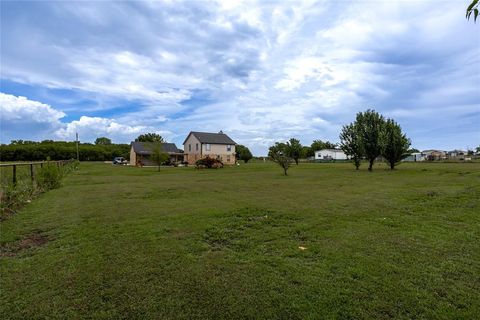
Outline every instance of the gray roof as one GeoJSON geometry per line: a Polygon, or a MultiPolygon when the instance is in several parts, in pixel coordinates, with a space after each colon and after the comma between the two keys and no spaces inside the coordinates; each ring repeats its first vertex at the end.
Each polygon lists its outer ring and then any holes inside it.
{"type": "Polygon", "coordinates": [[[197,132],[191,131],[187,137],[184,142],[184,144],[190,135],[194,135],[200,142],[200,143],[219,144],[225,144],[236,145],[236,142],[234,141],[229,137],[221,131],[217,133],[197,132]]]}
{"type": "MultiPolygon", "coordinates": [[[[148,155],[152,153],[152,148],[159,142],[138,142],[136,141],[131,143],[131,145],[136,153],[139,154],[148,155]]],[[[168,153],[182,153],[183,151],[177,148],[175,144],[173,143],[162,143],[162,151],[168,153]]]]}

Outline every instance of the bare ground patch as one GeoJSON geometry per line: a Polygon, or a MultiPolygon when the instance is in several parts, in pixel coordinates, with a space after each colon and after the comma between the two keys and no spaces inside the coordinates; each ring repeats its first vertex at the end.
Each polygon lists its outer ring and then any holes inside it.
{"type": "Polygon", "coordinates": [[[0,257],[14,257],[22,253],[30,250],[36,248],[44,246],[53,239],[51,237],[39,231],[36,231],[31,233],[22,239],[12,242],[0,244],[0,257]]]}

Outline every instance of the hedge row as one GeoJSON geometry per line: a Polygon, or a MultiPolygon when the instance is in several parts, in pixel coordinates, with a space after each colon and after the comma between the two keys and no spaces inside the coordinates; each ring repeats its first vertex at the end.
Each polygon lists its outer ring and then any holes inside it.
{"type": "MultiPolygon", "coordinates": [[[[35,142],[18,144],[0,145],[0,161],[34,161],[50,159],[53,160],[76,159],[77,155],[76,146],[75,142],[50,141],[48,142],[35,142]]],[[[128,159],[130,146],[126,144],[96,145],[82,142],[79,146],[79,157],[81,161],[109,161],[116,157],[122,156],[128,159]]]]}

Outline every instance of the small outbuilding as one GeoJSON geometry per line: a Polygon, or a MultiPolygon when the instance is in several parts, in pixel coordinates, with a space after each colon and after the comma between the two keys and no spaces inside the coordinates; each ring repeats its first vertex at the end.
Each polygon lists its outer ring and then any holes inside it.
{"type": "Polygon", "coordinates": [[[151,166],[156,165],[150,158],[152,152],[158,144],[161,144],[162,152],[169,154],[169,163],[178,163],[183,161],[183,151],[177,148],[174,143],[147,142],[138,142],[136,141],[131,143],[130,156],[130,165],[137,166],[151,166]]]}
{"type": "Polygon", "coordinates": [[[348,156],[345,154],[343,150],[339,149],[321,149],[323,150],[315,151],[315,160],[330,161],[335,160],[333,161],[340,160],[348,160],[348,156]]]}

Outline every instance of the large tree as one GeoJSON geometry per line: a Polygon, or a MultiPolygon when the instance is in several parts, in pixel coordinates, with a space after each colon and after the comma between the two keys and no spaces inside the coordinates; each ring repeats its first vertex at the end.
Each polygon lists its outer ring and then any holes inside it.
{"type": "Polygon", "coordinates": [[[111,139],[110,139],[106,137],[100,137],[95,140],[95,145],[111,145],[112,143],[111,139]]]}
{"type": "Polygon", "coordinates": [[[169,156],[166,152],[163,151],[162,143],[160,142],[156,142],[158,143],[153,143],[150,147],[152,153],[151,154],[150,158],[157,166],[159,172],[162,164],[168,160],[169,156]]]}
{"type": "Polygon", "coordinates": [[[155,133],[145,133],[147,134],[142,134],[138,136],[135,140],[135,141],[142,142],[165,142],[163,138],[159,134],[155,133]]]}
{"type": "Polygon", "coordinates": [[[236,145],[235,147],[236,153],[236,157],[238,160],[242,160],[246,163],[253,158],[253,156],[248,147],[247,147],[243,145],[236,145]]]}
{"type": "Polygon", "coordinates": [[[389,164],[391,169],[393,170],[396,164],[406,156],[411,143],[410,141],[402,131],[400,126],[392,119],[387,119],[384,126],[384,130],[382,138],[382,156],[386,159],[389,164]]]}
{"type": "Polygon", "coordinates": [[[381,155],[382,151],[382,137],[385,125],[385,121],[384,117],[375,111],[369,109],[368,111],[357,113],[355,124],[356,130],[359,136],[360,142],[363,148],[364,155],[369,162],[368,170],[372,171],[373,166],[375,159],[381,155]]]}
{"type": "Polygon", "coordinates": [[[296,165],[298,165],[298,161],[301,156],[302,156],[303,148],[299,140],[294,138],[291,138],[286,144],[286,155],[291,158],[295,161],[296,165]]]}
{"type": "Polygon", "coordinates": [[[466,13],[466,18],[469,20],[473,12],[474,17],[474,21],[475,23],[479,14],[479,0],[473,0],[467,8],[466,13]]]}
{"type": "Polygon", "coordinates": [[[348,155],[353,162],[357,170],[359,169],[361,163],[361,159],[364,153],[362,144],[358,133],[356,127],[354,123],[343,126],[340,135],[340,148],[344,151],[346,155],[348,155]]]}

